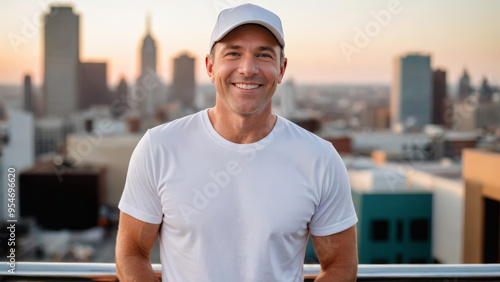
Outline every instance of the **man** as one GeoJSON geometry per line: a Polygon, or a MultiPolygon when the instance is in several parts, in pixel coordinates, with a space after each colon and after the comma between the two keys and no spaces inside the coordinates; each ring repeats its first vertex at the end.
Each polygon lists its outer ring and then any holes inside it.
{"type": "Polygon", "coordinates": [[[280,19],[274,13],[254,5],[246,4],[220,12],[214,28],[206,61],[207,73],[217,90],[216,107],[156,127],[148,131],[138,144],[131,158],[124,192],[119,205],[121,212],[116,251],[117,272],[121,281],[155,281],[156,277],[150,265],[150,252],[160,232],[160,241],[163,281],[303,281],[303,261],[308,237],[310,233],[322,268],[316,281],[354,281],[357,273],[357,255],[355,233],[356,216],[352,203],[346,169],[332,145],[271,112],[271,100],[277,86],[282,80],[287,64],[283,50],[285,43],[280,19]]]}

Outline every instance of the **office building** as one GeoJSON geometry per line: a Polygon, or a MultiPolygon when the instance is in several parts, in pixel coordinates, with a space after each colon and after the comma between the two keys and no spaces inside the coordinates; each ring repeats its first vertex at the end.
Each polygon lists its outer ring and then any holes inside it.
{"type": "Polygon", "coordinates": [[[370,155],[373,150],[379,150],[384,151],[389,155],[393,156],[400,159],[404,157],[408,151],[415,149],[420,152],[425,144],[430,142],[429,138],[424,133],[418,132],[397,133],[389,131],[374,131],[372,132],[350,132],[349,135],[352,140],[352,150],[357,153],[365,155],[370,155]]]}
{"type": "Polygon", "coordinates": [[[459,81],[459,87],[458,96],[459,100],[463,100],[470,96],[473,92],[473,88],[471,87],[470,78],[468,73],[466,69],[464,69],[464,72],[462,76],[459,81]]]}
{"type": "Polygon", "coordinates": [[[151,31],[151,20],[148,16],[146,24],[146,34],[143,40],[141,51],[141,77],[149,72],[156,74],[157,72],[157,52],[155,40],[152,36],[151,31]]]}
{"type": "Polygon", "coordinates": [[[428,55],[410,54],[396,59],[395,63],[394,74],[391,96],[391,119],[393,127],[402,126],[406,130],[421,129],[424,125],[432,123],[432,110],[433,106],[432,95],[432,80],[431,59],[428,55]]]}
{"type": "Polygon", "coordinates": [[[475,128],[481,128],[489,130],[496,128],[500,128],[500,101],[496,100],[498,101],[494,101],[479,103],[475,112],[475,128]]]}
{"type": "Polygon", "coordinates": [[[111,115],[115,118],[124,118],[125,113],[126,114],[129,109],[129,101],[128,103],[129,95],[129,90],[128,85],[125,79],[123,78],[122,78],[119,83],[112,96],[113,99],[111,103],[111,115]]]}
{"type": "Polygon", "coordinates": [[[478,110],[479,107],[475,107],[472,103],[464,99],[465,100],[460,100],[456,102],[452,105],[451,116],[452,116],[451,129],[459,131],[472,131],[476,129],[478,110]]]}
{"type": "Polygon", "coordinates": [[[384,130],[389,128],[390,121],[390,117],[389,108],[381,105],[372,104],[374,105],[367,105],[364,109],[359,112],[359,124],[361,128],[365,129],[369,129],[384,130]]]}
{"type": "MultiPolygon", "coordinates": [[[[442,263],[452,264],[469,263],[499,263],[500,229],[500,179],[497,172],[500,165],[500,154],[496,151],[491,151],[475,149],[463,149],[461,163],[447,161],[433,162],[415,162],[403,172],[400,163],[383,164],[383,168],[392,167],[397,173],[404,173],[404,179],[396,182],[405,186],[408,191],[426,190],[432,193],[432,246],[433,260],[442,263]]],[[[385,178],[381,178],[381,183],[395,183],[398,175],[388,173],[385,178]]],[[[361,185],[359,179],[350,179],[354,191],[361,185]]],[[[378,204],[385,208],[386,204],[378,204]]],[[[363,232],[358,228],[359,233],[363,232]]],[[[378,164],[379,169],[382,164],[378,164]]]]}
{"type": "Polygon", "coordinates": [[[187,53],[185,53],[174,59],[173,79],[172,84],[172,100],[181,102],[183,108],[193,108],[194,104],[195,86],[194,64],[195,60],[192,56],[191,58],[187,53]]]}
{"type": "Polygon", "coordinates": [[[66,135],[74,130],[74,125],[68,120],[63,118],[57,117],[46,117],[44,118],[36,119],[34,123],[35,125],[35,157],[38,158],[45,154],[55,152],[59,152],[61,149],[60,145],[65,141],[66,135]]]}
{"type": "Polygon", "coordinates": [[[491,102],[494,94],[494,93],[498,91],[490,85],[487,79],[488,78],[484,78],[482,82],[481,86],[479,89],[479,94],[480,94],[479,98],[480,102],[491,102]]]}
{"type": "Polygon", "coordinates": [[[445,114],[447,109],[446,104],[447,106],[447,94],[446,75],[446,71],[437,69],[433,73],[433,90],[432,95],[433,101],[432,106],[433,104],[432,111],[432,124],[439,125],[445,125],[445,114]]]}
{"type": "Polygon", "coordinates": [[[78,109],[79,89],[80,91],[79,76],[80,65],[79,58],[79,16],[73,12],[72,7],[58,6],[60,7],[51,7],[50,13],[45,15],[44,34],[44,87],[43,85],[45,115],[64,116],[74,112],[78,109]]]}
{"type": "Polygon", "coordinates": [[[466,149],[463,153],[463,175],[465,187],[464,196],[464,214],[463,255],[464,263],[500,263],[500,258],[500,179],[498,169],[500,166],[500,153],[496,152],[491,152],[474,149],[466,149]]]}
{"type": "Polygon", "coordinates": [[[130,104],[142,117],[149,117],[153,115],[158,98],[162,89],[162,85],[157,73],[157,50],[156,43],[151,33],[151,21],[149,16],[146,23],[146,34],[143,39],[142,43],[140,60],[141,64],[140,74],[137,80],[134,91],[135,95],[132,97],[136,98],[130,104]]]}
{"type": "Polygon", "coordinates": [[[24,111],[29,112],[33,112],[32,102],[33,100],[33,94],[31,81],[31,77],[30,75],[26,75],[24,79],[24,111]]]}
{"type": "Polygon", "coordinates": [[[82,62],[81,67],[80,76],[81,86],[79,102],[79,109],[86,109],[92,106],[97,105],[110,105],[111,101],[111,96],[109,91],[107,87],[107,64],[98,62],[82,62]]]}
{"type": "Polygon", "coordinates": [[[463,230],[464,183],[460,173],[462,169],[460,163],[452,163],[446,161],[442,162],[427,162],[419,164],[415,169],[408,170],[406,186],[410,190],[421,189],[429,191],[433,195],[432,210],[432,248],[433,260],[438,263],[451,264],[457,264],[464,263],[463,258],[463,230]]]}
{"type": "Polygon", "coordinates": [[[19,182],[21,187],[19,197],[21,202],[20,211],[21,217],[34,217],[39,225],[45,229],[58,230],[66,229],[73,230],[78,230],[90,228],[96,226],[98,222],[100,200],[100,192],[104,190],[105,169],[101,167],[68,167],[64,165],[56,165],[50,161],[46,163],[40,164],[20,173],[19,182]]]}
{"type": "Polygon", "coordinates": [[[412,263],[432,263],[432,193],[419,190],[406,190],[404,181],[398,182],[388,181],[395,172],[374,168],[373,169],[349,170],[349,177],[351,184],[353,201],[359,220],[357,224],[357,236],[359,263],[363,264],[412,263]]]}

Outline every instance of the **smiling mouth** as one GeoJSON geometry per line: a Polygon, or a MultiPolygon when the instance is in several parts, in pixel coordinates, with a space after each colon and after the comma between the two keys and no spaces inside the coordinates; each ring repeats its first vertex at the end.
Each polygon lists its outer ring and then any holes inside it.
{"type": "Polygon", "coordinates": [[[248,90],[257,88],[261,86],[260,84],[248,84],[238,83],[234,83],[232,84],[241,89],[243,89],[248,90]]]}

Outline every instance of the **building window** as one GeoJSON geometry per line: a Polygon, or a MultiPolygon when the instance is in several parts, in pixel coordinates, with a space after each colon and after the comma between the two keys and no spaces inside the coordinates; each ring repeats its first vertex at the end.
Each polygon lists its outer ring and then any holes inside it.
{"type": "Polygon", "coordinates": [[[389,236],[388,237],[389,231],[389,224],[387,220],[374,220],[372,221],[371,236],[373,241],[387,241],[389,236]]]}
{"type": "Polygon", "coordinates": [[[396,263],[398,264],[402,264],[403,262],[403,258],[402,254],[398,253],[396,256],[396,263]]]}
{"type": "Polygon", "coordinates": [[[397,239],[400,243],[403,239],[403,224],[402,220],[398,220],[397,223],[397,239]]]}
{"type": "Polygon", "coordinates": [[[424,264],[428,263],[428,260],[423,258],[415,258],[411,260],[410,263],[411,264],[424,264]]]}
{"type": "Polygon", "coordinates": [[[372,259],[371,264],[388,264],[388,260],[386,259],[379,258],[377,259],[372,259]]]}
{"type": "Polygon", "coordinates": [[[499,252],[500,238],[499,232],[500,220],[500,202],[495,200],[484,197],[484,232],[483,263],[496,263],[500,262],[499,257],[499,252]]]}
{"type": "Polygon", "coordinates": [[[429,223],[427,219],[416,219],[411,221],[410,226],[410,234],[411,240],[416,241],[427,241],[429,237],[429,223]]]}

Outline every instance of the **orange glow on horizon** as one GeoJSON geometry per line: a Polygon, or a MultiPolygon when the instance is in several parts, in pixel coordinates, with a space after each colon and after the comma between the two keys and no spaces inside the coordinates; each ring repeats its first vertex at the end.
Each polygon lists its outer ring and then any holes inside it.
{"type": "MultiPolygon", "coordinates": [[[[388,17],[386,26],[379,25],[365,46],[356,45],[356,38],[363,37],[357,31],[366,32],[367,26],[378,24],[374,14],[382,14],[387,7],[387,1],[378,0],[367,3],[354,3],[332,2],[305,6],[300,2],[290,2],[287,6],[261,1],[252,1],[277,13],[282,19],[285,32],[286,47],[285,52],[289,62],[285,80],[292,78],[299,83],[341,83],[372,82],[391,83],[393,57],[415,50],[432,54],[432,66],[447,70],[448,83],[456,84],[465,67],[469,70],[473,83],[478,84],[485,75],[493,83],[500,84],[500,39],[498,35],[500,19],[495,11],[500,10],[500,2],[491,1],[478,5],[473,0],[457,3],[450,0],[445,0],[438,3],[431,1],[400,1],[401,11],[388,17]],[[348,44],[356,49],[347,59],[341,48],[342,44],[348,44]]],[[[145,16],[147,11],[152,12],[152,34],[156,41],[158,74],[167,83],[171,80],[172,61],[181,51],[188,50],[196,59],[196,78],[198,83],[209,83],[204,66],[204,59],[211,29],[217,14],[213,3],[165,3],[155,0],[142,4],[117,5],[113,3],[97,4],[93,1],[70,0],[74,12],[80,15],[80,61],[104,61],[108,63],[108,84],[113,88],[123,76],[129,85],[134,83],[138,75],[139,51],[145,31],[145,16]],[[181,17],[181,12],[190,10],[190,17],[181,17]]],[[[34,84],[42,85],[43,71],[43,50],[42,46],[43,22],[37,27],[33,24],[33,18],[46,12],[49,6],[41,8],[34,0],[25,0],[34,3],[32,7],[9,0],[0,4],[0,26],[5,27],[0,32],[7,36],[0,37],[0,84],[20,84],[25,74],[30,72],[34,84]],[[11,42],[12,34],[22,37],[17,50],[11,42]],[[31,21],[31,27],[27,27],[26,21],[31,21]]]]}

